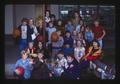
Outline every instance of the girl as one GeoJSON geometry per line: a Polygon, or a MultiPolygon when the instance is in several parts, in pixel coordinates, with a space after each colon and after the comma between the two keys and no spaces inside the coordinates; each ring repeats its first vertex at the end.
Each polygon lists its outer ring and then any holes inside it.
{"type": "Polygon", "coordinates": [[[57,27],[58,31],[61,31],[62,37],[65,33],[65,29],[63,23],[63,22],[60,18],[57,22],[57,27]]]}
{"type": "Polygon", "coordinates": [[[77,46],[76,45],[77,35],[77,31],[75,29],[72,33],[73,43],[73,47],[77,46]]]}
{"type": "Polygon", "coordinates": [[[45,13],[45,19],[46,25],[45,23],[46,27],[48,27],[50,20],[51,22],[50,15],[50,10],[46,10],[45,13]]]}
{"type": "Polygon", "coordinates": [[[28,23],[29,27],[28,32],[28,42],[33,41],[34,41],[34,40],[38,34],[38,32],[36,26],[34,24],[33,19],[29,19],[28,23]]]}
{"type": "Polygon", "coordinates": [[[78,40],[82,43],[85,48],[86,45],[85,40],[84,40],[82,32],[80,32],[79,34],[78,32],[77,39],[78,40]]]}
{"type": "Polygon", "coordinates": [[[64,41],[63,37],[61,35],[61,31],[57,31],[58,36],[59,38],[57,42],[52,42],[52,55],[54,58],[56,54],[57,56],[57,54],[62,48],[64,41]]]}
{"type": "Polygon", "coordinates": [[[76,44],[77,44],[75,48],[74,49],[74,54],[75,58],[79,63],[81,59],[85,54],[85,49],[79,40],[78,40],[76,44]]]}
{"type": "Polygon", "coordinates": [[[99,42],[96,40],[95,39],[92,43],[92,46],[90,46],[87,52],[83,58],[82,59],[90,61],[92,61],[100,58],[102,54],[102,50],[101,50],[99,42]]]}

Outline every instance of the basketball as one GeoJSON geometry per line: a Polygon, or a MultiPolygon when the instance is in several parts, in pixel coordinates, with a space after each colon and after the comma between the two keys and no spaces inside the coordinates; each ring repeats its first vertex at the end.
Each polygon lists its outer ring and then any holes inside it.
{"type": "Polygon", "coordinates": [[[20,36],[20,32],[18,28],[14,28],[13,31],[13,37],[16,38],[20,36]]]}
{"type": "Polygon", "coordinates": [[[15,69],[19,72],[17,73],[19,76],[23,76],[24,74],[24,68],[22,67],[18,67],[15,69]]]}
{"type": "Polygon", "coordinates": [[[52,42],[57,42],[59,38],[58,34],[56,33],[58,32],[53,32],[51,36],[51,37],[52,42]]]}

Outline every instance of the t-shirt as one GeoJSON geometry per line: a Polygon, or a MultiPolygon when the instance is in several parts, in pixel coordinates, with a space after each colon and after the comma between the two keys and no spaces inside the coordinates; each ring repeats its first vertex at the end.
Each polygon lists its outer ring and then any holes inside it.
{"type": "Polygon", "coordinates": [[[76,47],[74,50],[74,54],[76,59],[78,60],[82,59],[81,58],[85,53],[85,48],[83,47],[79,47],[81,48],[76,47]]]}
{"type": "Polygon", "coordinates": [[[85,32],[85,39],[90,42],[94,39],[93,34],[92,32],[85,32]]]}
{"type": "Polygon", "coordinates": [[[48,28],[50,27],[46,28],[46,31],[48,31],[48,40],[51,41],[51,34],[54,32],[56,32],[56,28],[52,27],[54,28],[48,28]]]}
{"type": "Polygon", "coordinates": [[[94,27],[92,30],[94,34],[94,38],[96,39],[100,38],[103,34],[103,32],[104,28],[101,26],[97,26],[99,27],[94,27]]]}
{"type": "Polygon", "coordinates": [[[22,25],[21,28],[21,38],[23,39],[27,39],[27,26],[26,25],[22,25]]]}

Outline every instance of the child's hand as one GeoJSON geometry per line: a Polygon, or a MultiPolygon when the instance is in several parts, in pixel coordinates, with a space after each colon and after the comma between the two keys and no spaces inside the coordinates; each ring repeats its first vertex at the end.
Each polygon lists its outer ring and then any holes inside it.
{"type": "Polygon", "coordinates": [[[18,76],[20,73],[18,69],[15,70],[15,71],[18,76]]]}
{"type": "Polygon", "coordinates": [[[32,61],[29,62],[31,65],[35,63],[32,61]]]}
{"type": "Polygon", "coordinates": [[[52,75],[53,74],[49,73],[49,76],[52,77],[52,75]]]}
{"type": "Polygon", "coordinates": [[[72,65],[71,63],[70,68],[74,67],[73,63],[72,65]]]}

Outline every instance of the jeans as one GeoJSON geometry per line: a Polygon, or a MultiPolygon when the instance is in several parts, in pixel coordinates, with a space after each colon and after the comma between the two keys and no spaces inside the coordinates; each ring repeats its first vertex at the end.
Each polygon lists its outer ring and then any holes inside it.
{"type": "Polygon", "coordinates": [[[100,44],[100,48],[104,47],[103,46],[103,44],[102,40],[98,40],[99,44],[100,44]]]}
{"type": "Polygon", "coordinates": [[[20,51],[21,53],[21,51],[26,49],[27,45],[27,39],[20,39],[20,46],[19,44],[20,51]]]}

